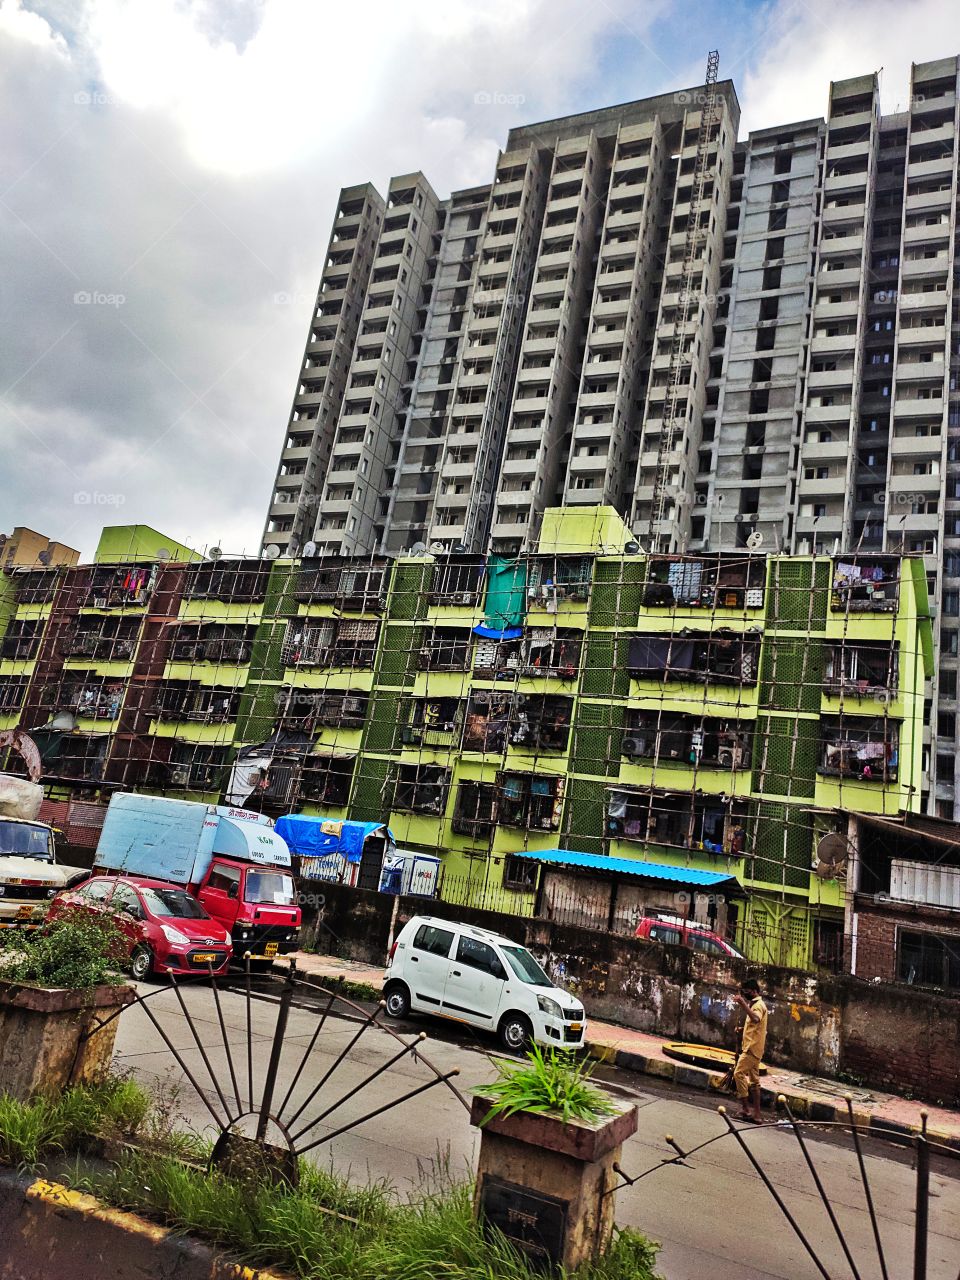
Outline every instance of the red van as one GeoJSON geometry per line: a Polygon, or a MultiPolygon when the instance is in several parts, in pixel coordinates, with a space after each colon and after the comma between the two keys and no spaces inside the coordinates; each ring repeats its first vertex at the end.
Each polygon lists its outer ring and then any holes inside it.
{"type": "Polygon", "coordinates": [[[736,947],[700,923],[676,916],[659,913],[650,913],[642,918],[638,924],[635,933],[636,937],[673,945],[684,945],[705,953],[739,959],[745,958],[736,947]]]}

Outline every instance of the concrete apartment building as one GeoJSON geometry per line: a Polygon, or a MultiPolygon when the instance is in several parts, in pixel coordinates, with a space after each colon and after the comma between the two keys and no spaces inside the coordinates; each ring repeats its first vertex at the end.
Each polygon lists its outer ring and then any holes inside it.
{"type": "Polygon", "coordinates": [[[401,554],[414,546],[510,555],[534,547],[544,509],[556,504],[616,506],[644,551],[691,553],[754,547],[775,553],[888,552],[924,556],[940,652],[931,700],[926,808],[942,817],[960,816],[954,773],[957,750],[957,662],[960,651],[960,358],[956,231],[958,58],[913,66],[910,99],[901,112],[881,116],[876,74],[831,84],[826,117],[763,128],[738,141],[739,106],[732,82],[713,79],[693,89],[512,130],[490,184],[438,200],[421,174],[392,179],[386,203],[368,186],[344,190],[263,539],[290,554],[313,541],[319,554],[401,554]]]}

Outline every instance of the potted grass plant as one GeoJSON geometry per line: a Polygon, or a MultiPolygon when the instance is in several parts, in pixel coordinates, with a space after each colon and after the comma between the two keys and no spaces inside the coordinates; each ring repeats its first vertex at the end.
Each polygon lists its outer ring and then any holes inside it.
{"type": "Polygon", "coordinates": [[[105,1079],[111,1063],[117,1027],[116,1010],[135,999],[135,991],[124,979],[119,967],[124,953],[120,934],[110,922],[74,910],[31,932],[11,930],[0,936],[0,1091],[24,1102],[38,1096],[54,1097],[73,1084],[98,1083],[105,1079]]]}
{"type": "Polygon", "coordinates": [[[619,1160],[623,1142],[637,1130],[636,1106],[614,1097],[591,1080],[596,1066],[564,1051],[532,1045],[524,1061],[496,1062],[497,1079],[473,1089],[470,1121],[480,1129],[481,1141],[475,1206],[481,1221],[505,1234],[539,1266],[572,1269],[599,1256],[608,1247],[613,1231],[613,1192],[618,1180],[612,1166],[619,1160]]]}

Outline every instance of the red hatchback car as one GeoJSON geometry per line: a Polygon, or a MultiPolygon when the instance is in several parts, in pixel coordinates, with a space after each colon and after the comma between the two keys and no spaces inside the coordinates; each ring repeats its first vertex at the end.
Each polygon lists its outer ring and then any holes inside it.
{"type": "Polygon", "coordinates": [[[684,918],[660,913],[652,913],[640,919],[635,932],[636,937],[673,945],[684,945],[705,953],[743,959],[743,955],[736,947],[706,926],[684,918]]]}
{"type": "Polygon", "coordinates": [[[128,941],[131,975],[138,981],[153,975],[209,972],[209,965],[218,975],[227,971],[232,951],[232,940],[226,929],[209,916],[201,904],[186,890],[166,882],[138,876],[98,876],[59,893],[50,904],[48,919],[79,909],[110,916],[128,941]]]}

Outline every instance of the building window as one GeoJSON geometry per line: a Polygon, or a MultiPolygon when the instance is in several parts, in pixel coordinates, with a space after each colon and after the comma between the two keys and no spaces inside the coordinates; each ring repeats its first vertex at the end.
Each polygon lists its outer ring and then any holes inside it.
{"type": "Polygon", "coordinates": [[[421,670],[447,671],[462,671],[469,667],[472,645],[472,634],[468,629],[447,627],[433,627],[426,632],[419,656],[419,665],[421,670]]]}
{"type": "Polygon", "coordinates": [[[300,783],[300,800],[335,806],[344,806],[348,804],[355,762],[355,758],[351,756],[310,755],[305,760],[300,783]]]}
{"type": "Polygon", "coordinates": [[[522,773],[505,773],[500,775],[497,817],[504,825],[540,830],[555,831],[559,829],[564,785],[564,779],[559,777],[522,773]]]}
{"type": "Polygon", "coordinates": [[[440,815],[444,812],[451,776],[450,771],[434,765],[400,765],[397,772],[393,809],[440,815]]]}
{"type": "Polygon", "coordinates": [[[896,780],[898,765],[898,724],[882,718],[841,717],[823,717],[821,729],[821,761],[819,770],[822,774],[857,779],[864,782],[891,782],[896,780]]]}
{"type": "Polygon", "coordinates": [[[894,692],[897,687],[898,664],[896,645],[883,642],[866,642],[858,643],[846,641],[827,647],[823,686],[828,692],[867,696],[881,692],[894,692]]]}
{"type": "Polygon", "coordinates": [[[533,891],[537,888],[537,878],[538,864],[532,859],[511,856],[507,856],[504,860],[504,868],[503,883],[505,888],[516,890],[533,891]]]}
{"type": "Polygon", "coordinates": [[[631,636],[629,640],[628,665],[632,679],[699,683],[756,684],[760,638],[759,632],[738,633],[723,627],[712,633],[690,632],[686,635],[669,635],[662,633],[631,636]]]}
{"type": "Polygon", "coordinates": [[[897,942],[897,975],[901,981],[914,985],[932,987],[950,991],[960,991],[960,937],[921,932],[898,931],[897,942]]]}
{"type": "Polygon", "coordinates": [[[495,784],[473,781],[464,781],[459,784],[455,811],[451,826],[454,832],[476,838],[487,838],[492,830],[495,817],[496,797],[496,788],[495,784]]]}

